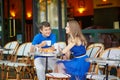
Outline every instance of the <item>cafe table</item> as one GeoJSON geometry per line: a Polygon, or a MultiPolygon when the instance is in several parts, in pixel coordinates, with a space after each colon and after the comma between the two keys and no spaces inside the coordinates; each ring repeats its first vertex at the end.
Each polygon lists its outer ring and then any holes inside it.
{"type": "Polygon", "coordinates": [[[57,56],[57,54],[53,52],[36,52],[38,53],[34,55],[45,57],[44,58],[46,59],[45,63],[46,63],[45,69],[45,73],[47,73],[48,69],[48,58],[55,57],[57,56]]]}

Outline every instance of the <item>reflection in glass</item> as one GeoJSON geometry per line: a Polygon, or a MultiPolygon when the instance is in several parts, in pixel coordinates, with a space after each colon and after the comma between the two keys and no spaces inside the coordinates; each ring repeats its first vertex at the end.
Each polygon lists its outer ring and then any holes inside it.
{"type": "Polygon", "coordinates": [[[45,0],[39,0],[38,7],[38,23],[43,22],[41,21],[46,21],[46,4],[45,0]]]}
{"type": "Polygon", "coordinates": [[[57,6],[57,0],[50,0],[52,1],[48,3],[48,20],[50,23],[52,28],[57,28],[58,26],[58,15],[57,11],[58,13],[57,9],[58,11],[57,6]]]}
{"type": "MultiPolygon", "coordinates": [[[[50,22],[52,29],[58,29],[58,2],[57,4],[58,0],[39,0],[38,5],[38,23],[39,23],[43,21],[47,21],[48,18],[48,22],[50,22]]],[[[66,0],[61,0],[61,9],[62,13],[61,11],[62,15],[62,28],[66,27],[65,26],[65,14],[64,10],[65,12],[64,8],[65,10],[64,1],[66,0]]]]}

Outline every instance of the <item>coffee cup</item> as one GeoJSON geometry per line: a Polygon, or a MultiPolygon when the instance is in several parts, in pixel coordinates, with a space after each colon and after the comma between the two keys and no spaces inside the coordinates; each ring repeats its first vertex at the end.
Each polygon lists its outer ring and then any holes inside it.
{"type": "Polygon", "coordinates": [[[47,46],[51,46],[51,40],[46,40],[46,42],[47,46]]]}

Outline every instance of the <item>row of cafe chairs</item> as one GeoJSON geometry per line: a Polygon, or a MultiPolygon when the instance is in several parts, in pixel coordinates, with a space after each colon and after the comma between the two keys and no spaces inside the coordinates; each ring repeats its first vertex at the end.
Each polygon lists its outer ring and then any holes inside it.
{"type": "MultiPolygon", "coordinates": [[[[7,60],[7,61],[2,58],[1,58],[0,62],[0,66],[2,70],[2,75],[4,74],[4,73],[6,69],[7,75],[6,73],[6,77],[2,76],[5,78],[8,79],[10,78],[9,75],[11,68],[16,70],[14,71],[17,73],[16,76],[16,80],[20,80],[24,78],[25,74],[25,72],[27,73],[29,77],[28,76],[29,80],[31,80],[29,79],[33,80],[33,77],[35,73],[32,71],[31,71],[33,68],[33,64],[31,63],[33,63],[30,57],[29,56],[29,51],[30,53],[29,49],[30,51],[31,42],[24,43],[19,46],[18,42],[16,41],[11,42],[9,42],[8,45],[5,45],[5,48],[10,48],[13,50],[9,51],[9,52],[3,51],[3,55],[4,53],[5,52],[6,55],[8,53],[8,55],[13,55],[6,58],[7,60]],[[12,43],[14,42],[16,44],[14,44],[12,43]],[[25,58],[22,58],[23,57],[25,58]],[[28,71],[25,71],[26,70],[28,71]]],[[[109,58],[116,59],[116,58],[120,59],[120,58],[117,57],[120,56],[120,47],[118,48],[109,48],[104,50],[104,45],[100,43],[95,43],[90,45],[87,47],[87,51],[86,54],[91,58],[106,58],[104,59],[108,58],[108,51],[109,53],[109,58]]],[[[97,65],[93,65],[92,62],[90,68],[89,72],[88,72],[86,77],[88,78],[86,79],[97,79],[103,77],[105,77],[105,75],[98,75],[98,71],[100,67],[101,68],[97,63],[97,65]],[[94,71],[94,75],[93,73],[94,71]]],[[[119,73],[120,69],[118,67],[117,70],[117,74],[118,72],[117,76],[120,77],[120,73],[119,75],[120,71],[119,73]]],[[[117,77],[112,76],[111,78],[115,78],[114,79],[117,77]]],[[[112,67],[116,66],[117,65],[112,65],[112,67]]]]}
{"type": "MultiPolygon", "coordinates": [[[[33,74],[35,73],[31,73],[31,70],[33,66],[33,62],[30,57],[29,55],[31,44],[31,42],[22,43],[20,46],[17,41],[12,41],[17,43],[17,44],[18,45],[12,44],[11,43],[13,42],[9,43],[11,42],[8,43],[11,44],[11,45],[9,45],[10,46],[12,46],[14,45],[14,49],[13,47],[11,48],[11,47],[7,47],[5,48],[10,48],[13,50],[13,53],[9,51],[9,54],[6,56],[10,55],[14,56],[8,59],[10,60],[6,60],[2,59],[0,61],[0,66],[2,70],[2,78],[5,79],[10,79],[10,78],[13,80],[13,78],[17,80],[22,80],[20,79],[26,78],[25,75],[26,74],[28,74],[27,77],[29,80],[31,80],[29,79],[33,80],[33,74]],[[16,74],[12,76],[16,76],[11,78],[12,74],[11,76],[10,74],[11,70],[14,70],[16,74]],[[4,76],[5,73],[3,72],[6,72],[6,76],[4,76]]],[[[3,53],[2,55],[4,55],[4,50],[3,53]]],[[[4,45],[7,46],[8,45],[4,45]]]]}
{"type": "Polygon", "coordinates": [[[101,63],[97,63],[97,62],[94,64],[93,65],[94,62],[98,60],[99,62],[99,59],[109,59],[107,58],[112,59],[120,59],[120,48],[116,47],[117,48],[112,48],[104,49],[104,45],[100,43],[94,43],[90,45],[87,47],[87,53],[86,53],[90,58],[90,59],[93,63],[91,63],[90,70],[87,74],[86,77],[87,79],[94,80],[98,79],[103,80],[108,76],[108,80],[119,80],[120,76],[120,70],[118,66],[120,66],[120,62],[119,64],[115,64],[115,63],[113,60],[114,63],[109,65],[108,66],[108,70],[109,68],[108,72],[105,72],[105,74],[99,74],[100,69],[101,71],[101,66],[102,66],[103,69],[102,70],[105,69],[106,69],[106,63],[102,63],[102,65],[101,63]],[[109,70],[110,72],[111,67],[116,67],[117,69],[117,77],[113,75],[110,75],[109,70]],[[106,73],[108,73],[108,75],[106,75],[106,73]]]}
{"type": "MultiPolygon", "coordinates": [[[[4,53],[5,52],[4,50],[2,54],[1,56],[3,56],[4,54],[8,54],[7,55],[8,56],[12,56],[12,57],[8,59],[7,57],[6,61],[3,57],[0,61],[0,66],[2,70],[2,78],[5,79],[10,79],[8,80],[12,79],[13,80],[13,78],[17,80],[19,80],[23,79],[25,75],[24,76],[25,72],[29,75],[27,75],[29,79],[28,78],[28,80],[32,79],[31,80],[35,79],[33,80],[37,80],[35,73],[34,65],[33,64],[33,59],[32,61],[30,55],[29,51],[30,53],[31,42],[22,43],[20,46],[19,43],[16,41],[13,41],[8,43],[5,45],[5,49],[6,48],[12,49],[12,52],[11,50],[7,53],[9,54],[6,53],[8,52],[4,53]],[[10,73],[12,69],[13,71],[13,68],[15,72],[13,73],[17,73],[15,75],[17,76],[13,77],[12,76],[10,73]],[[6,72],[6,76],[4,76],[4,72],[6,72]],[[14,44],[12,43],[14,42],[14,44]]],[[[64,42],[59,42],[54,45],[56,48],[57,50],[58,46],[59,44],[59,47],[63,49],[66,45],[66,43],[64,42]]],[[[55,52],[58,54],[59,52],[60,51],[55,52]]]]}
{"type": "Polygon", "coordinates": [[[3,48],[1,46],[0,53],[0,66],[2,71],[1,75],[2,73],[1,77],[4,77],[4,74],[5,66],[4,66],[6,62],[7,62],[12,60],[12,58],[17,50],[17,49],[19,45],[18,41],[13,41],[9,42],[6,44],[5,45],[3,48]],[[10,50],[9,51],[9,49],[10,49],[10,50]],[[7,60],[8,61],[6,61],[6,60],[7,60]]]}

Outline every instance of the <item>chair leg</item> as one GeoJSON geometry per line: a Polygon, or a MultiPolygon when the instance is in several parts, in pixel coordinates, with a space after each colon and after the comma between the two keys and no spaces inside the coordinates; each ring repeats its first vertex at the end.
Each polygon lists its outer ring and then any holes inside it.
{"type": "Polygon", "coordinates": [[[32,67],[26,67],[28,66],[24,67],[21,67],[23,68],[19,71],[22,73],[22,78],[20,79],[27,79],[28,77],[28,80],[31,79],[33,80],[34,78],[34,74],[33,76],[34,73],[32,69],[30,68],[32,67]],[[27,74],[27,78],[26,76],[27,74]]]}
{"type": "Polygon", "coordinates": [[[0,51],[0,60],[4,59],[3,58],[3,51],[0,51]]]}
{"type": "Polygon", "coordinates": [[[20,80],[20,72],[22,68],[22,67],[17,66],[19,67],[15,67],[16,73],[17,71],[16,78],[18,80],[20,80]]]}
{"type": "Polygon", "coordinates": [[[120,68],[118,68],[117,71],[117,77],[119,77],[120,79],[120,68]]]}
{"type": "Polygon", "coordinates": [[[4,73],[5,75],[5,65],[3,63],[1,66],[2,71],[1,74],[1,79],[3,80],[5,77],[4,73]]]}
{"type": "Polygon", "coordinates": [[[35,75],[34,80],[37,80],[37,76],[36,77],[35,75]]]}

